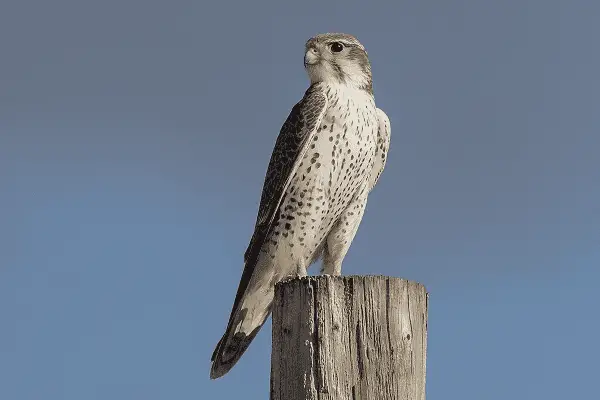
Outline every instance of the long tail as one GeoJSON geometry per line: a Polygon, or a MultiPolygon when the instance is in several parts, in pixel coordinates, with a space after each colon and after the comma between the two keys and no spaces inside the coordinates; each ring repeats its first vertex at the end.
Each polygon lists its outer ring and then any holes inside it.
{"type": "Polygon", "coordinates": [[[210,375],[211,379],[216,379],[226,374],[237,362],[244,353],[270,314],[274,293],[273,271],[265,266],[255,270],[245,291],[237,305],[234,305],[225,334],[218,343],[211,358],[212,364],[210,375]]]}

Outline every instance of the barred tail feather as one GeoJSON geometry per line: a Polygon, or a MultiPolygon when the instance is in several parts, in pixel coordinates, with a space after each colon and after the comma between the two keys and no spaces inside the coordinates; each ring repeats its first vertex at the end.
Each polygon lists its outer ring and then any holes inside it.
{"type": "Polygon", "coordinates": [[[224,375],[237,363],[269,316],[274,295],[274,286],[272,270],[259,267],[254,273],[248,286],[238,305],[233,310],[226,332],[218,343],[211,358],[212,364],[210,375],[211,379],[215,379],[224,375]]]}
{"type": "Polygon", "coordinates": [[[254,338],[264,324],[270,312],[270,304],[269,309],[266,310],[264,318],[251,330],[239,329],[235,330],[232,328],[228,329],[217,345],[214,351],[211,359],[212,363],[210,374],[210,379],[216,379],[221,377],[231,370],[231,369],[238,361],[247,349],[254,338]]]}

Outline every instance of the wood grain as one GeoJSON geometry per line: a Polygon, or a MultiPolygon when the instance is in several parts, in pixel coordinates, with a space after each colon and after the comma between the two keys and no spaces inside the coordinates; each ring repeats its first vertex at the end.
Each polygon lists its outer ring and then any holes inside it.
{"type": "Polygon", "coordinates": [[[276,285],[273,307],[273,344],[271,370],[271,400],[425,400],[425,386],[428,298],[424,285],[398,278],[379,276],[309,276],[287,280],[276,285]]]}

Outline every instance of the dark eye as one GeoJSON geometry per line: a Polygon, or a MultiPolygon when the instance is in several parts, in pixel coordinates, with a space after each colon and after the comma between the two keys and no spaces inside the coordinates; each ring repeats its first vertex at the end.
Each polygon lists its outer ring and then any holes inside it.
{"type": "Polygon", "coordinates": [[[340,52],[344,49],[344,45],[342,43],[338,42],[335,42],[330,45],[331,51],[335,53],[340,52]]]}

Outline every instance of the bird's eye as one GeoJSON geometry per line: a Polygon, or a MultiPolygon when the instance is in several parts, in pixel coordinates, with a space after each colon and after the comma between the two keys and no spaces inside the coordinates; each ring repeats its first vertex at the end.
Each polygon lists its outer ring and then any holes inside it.
{"type": "Polygon", "coordinates": [[[340,52],[344,49],[344,45],[342,43],[338,42],[335,42],[330,45],[330,47],[332,52],[336,53],[340,52]]]}

